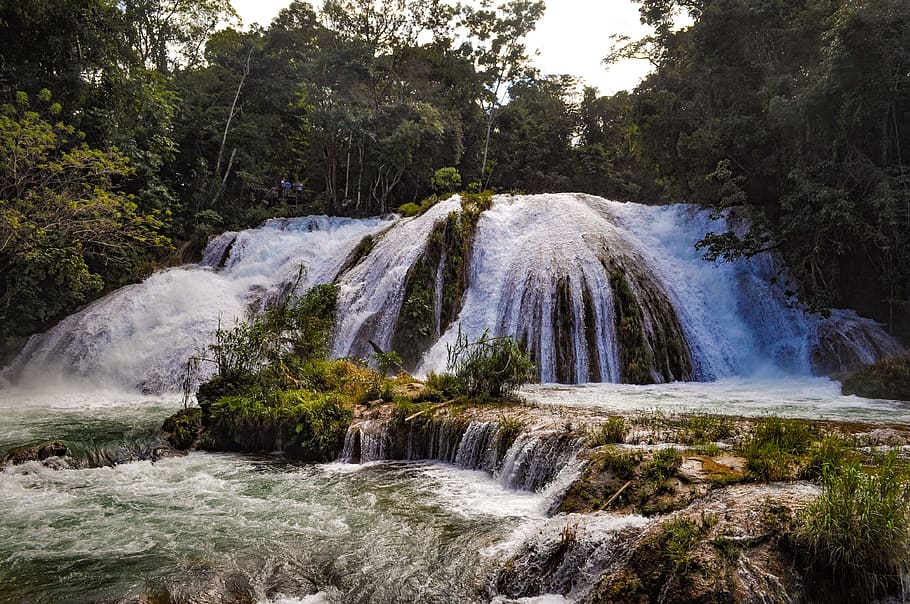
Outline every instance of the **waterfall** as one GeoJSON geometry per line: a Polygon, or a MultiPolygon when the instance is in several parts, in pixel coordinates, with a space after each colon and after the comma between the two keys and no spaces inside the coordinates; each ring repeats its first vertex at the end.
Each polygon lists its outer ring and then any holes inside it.
{"type": "Polygon", "coordinates": [[[542,382],[620,381],[642,383],[693,379],[701,381],[759,374],[804,374],[838,372],[879,357],[899,353],[904,349],[876,323],[846,311],[836,311],[827,319],[808,312],[790,299],[780,262],[773,254],[717,265],[704,261],[693,245],[707,233],[742,228],[736,218],[714,219],[706,209],[691,205],[653,206],[612,202],[583,194],[550,194],[530,196],[496,196],[493,208],[481,215],[471,258],[470,281],[459,317],[424,356],[420,372],[444,370],[447,350],[459,331],[476,340],[487,329],[494,335],[512,335],[524,341],[535,357],[542,382]],[[632,356],[649,361],[648,372],[634,365],[632,356]]]}
{"type": "MultiPolygon", "coordinates": [[[[332,349],[336,356],[368,357],[374,352],[371,342],[386,350],[396,350],[417,375],[446,370],[447,348],[460,332],[475,341],[485,332],[519,338],[534,357],[542,383],[626,382],[638,384],[714,380],[732,376],[832,374],[904,350],[874,322],[840,309],[823,319],[792,303],[780,262],[772,253],[717,266],[704,261],[693,245],[707,233],[745,228],[739,217],[713,218],[707,210],[692,205],[652,206],[613,202],[581,193],[495,197],[492,207],[482,213],[456,195],[415,218],[356,220],[322,216],[268,221],[257,229],[222,234],[211,241],[200,264],[159,271],[142,283],[122,288],[67,318],[45,334],[34,336],[2,376],[6,381],[42,384],[64,377],[155,392],[180,389],[187,358],[204,350],[218,325],[228,327],[295,283],[302,266],[301,289],[335,280],[339,288],[337,325],[332,349]]],[[[454,442],[434,442],[454,457],[454,442]]]]}
{"type": "Polygon", "coordinates": [[[422,254],[435,224],[452,212],[460,211],[460,199],[456,196],[441,202],[419,217],[401,220],[393,229],[384,234],[367,257],[339,279],[339,323],[336,331],[334,349],[336,356],[354,356],[367,357],[374,352],[368,342],[373,341],[385,350],[389,349],[402,304],[404,300],[406,279],[411,268],[422,254]]]}
{"type": "Polygon", "coordinates": [[[429,460],[450,463],[463,469],[483,471],[496,478],[499,483],[510,489],[539,492],[549,485],[554,485],[548,496],[555,500],[572,480],[554,480],[566,471],[566,477],[576,475],[580,467],[575,455],[583,447],[580,440],[566,433],[556,432],[526,432],[510,443],[504,442],[498,421],[465,421],[448,418],[433,418],[423,422],[404,425],[394,422],[379,420],[366,420],[349,427],[339,461],[347,463],[362,463],[399,459],[412,461],[429,460]]]}
{"type": "Polygon", "coordinates": [[[40,387],[54,380],[80,378],[102,387],[128,387],[150,392],[180,390],[188,357],[203,352],[218,326],[229,327],[270,296],[274,296],[295,282],[302,267],[301,289],[332,281],[348,255],[362,237],[388,226],[389,221],[329,218],[325,216],[268,221],[257,229],[217,236],[206,249],[202,263],[156,272],[144,282],[119,289],[67,318],[46,333],[33,336],[14,363],[3,372],[6,380],[40,387]]]}

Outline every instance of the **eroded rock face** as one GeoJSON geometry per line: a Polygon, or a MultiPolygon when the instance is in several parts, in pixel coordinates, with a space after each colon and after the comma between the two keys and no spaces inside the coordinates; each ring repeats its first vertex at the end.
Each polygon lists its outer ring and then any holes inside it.
{"type": "Polygon", "coordinates": [[[504,563],[490,584],[496,592],[512,598],[531,597],[558,592],[584,604],[622,604],[643,602],[688,603],[785,603],[802,601],[804,588],[783,539],[796,512],[818,495],[817,487],[804,483],[765,485],[743,484],[716,490],[679,511],[651,520],[638,516],[603,513],[559,515],[504,563]]]}

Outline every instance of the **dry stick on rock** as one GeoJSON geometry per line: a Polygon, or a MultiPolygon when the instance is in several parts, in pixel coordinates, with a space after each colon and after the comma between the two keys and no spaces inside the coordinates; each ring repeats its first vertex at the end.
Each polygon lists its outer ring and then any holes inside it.
{"type": "Polygon", "coordinates": [[[445,406],[450,404],[454,402],[459,399],[454,399],[441,403],[439,403],[433,406],[415,413],[405,418],[404,422],[410,421],[413,419],[430,411],[434,411],[445,406]]]}
{"type": "Polygon", "coordinates": [[[623,485],[619,490],[598,509],[598,511],[602,511],[609,507],[624,491],[626,489],[634,482],[630,480],[623,485]]]}

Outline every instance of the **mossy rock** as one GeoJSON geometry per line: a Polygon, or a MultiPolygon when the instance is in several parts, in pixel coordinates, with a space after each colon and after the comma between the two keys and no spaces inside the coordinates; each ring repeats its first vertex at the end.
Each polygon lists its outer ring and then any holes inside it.
{"type": "Polygon", "coordinates": [[[166,419],[162,426],[162,430],[165,434],[168,441],[174,448],[184,450],[192,448],[198,439],[202,429],[202,410],[198,408],[185,409],[166,419]]]}
{"type": "Polygon", "coordinates": [[[857,395],[867,398],[910,401],[910,353],[904,355],[882,359],[875,363],[864,367],[842,378],[842,392],[846,395],[857,395]]]}

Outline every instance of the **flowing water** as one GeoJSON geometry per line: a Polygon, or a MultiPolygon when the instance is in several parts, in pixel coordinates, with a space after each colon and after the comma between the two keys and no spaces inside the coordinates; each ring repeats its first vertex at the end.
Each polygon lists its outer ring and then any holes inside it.
{"type": "MultiPolygon", "coordinates": [[[[320,217],[270,221],[256,229],[222,235],[211,242],[200,264],[166,270],[95,302],[31,341],[17,360],[3,372],[0,394],[0,457],[15,447],[62,440],[77,463],[53,459],[0,467],[0,602],[136,602],[140,595],[242,594],[257,602],[509,602],[494,588],[496,570],[518,550],[556,548],[566,527],[582,528],[576,568],[548,569],[535,602],[571,602],[583,596],[600,567],[629,531],[640,530],[648,521],[633,516],[548,517],[554,499],[578,470],[577,442],[554,435],[524,434],[502,451],[495,423],[480,422],[411,435],[398,455],[379,425],[351,428],[340,462],[320,465],[294,463],[275,455],[226,455],[199,453],[140,462],[158,445],[156,427],[179,407],[186,358],[203,350],[219,324],[227,327],[290,288],[337,282],[340,312],[334,348],[337,355],[369,355],[371,340],[386,348],[394,339],[413,267],[423,259],[436,224],[463,211],[457,196],[410,220],[357,220],[320,217]],[[353,264],[351,254],[367,234],[376,238],[372,252],[353,264]]],[[[812,376],[903,350],[879,326],[846,310],[824,320],[792,305],[785,295],[784,274],[773,257],[715,267],[702,261],[692,245],[706,232],[738,228],[735,220],[712,220],[704,210],[689,206],[652,207],[615,203],[581,194],[499,198],[478,220],[474,245],[463,259],[467,278],[458,316],[447,329],[440,329],[445,274],[456,250],[445,250],[430,273],[436,280],[428,286],[431,342],[420,363],[421,372],[445,369],[446,348],[460,332],[474,339],[485,331],[519,337],[534,351],[543,384],[525,388],[522,395],[534,403],[562,405],[568,423],[576,406],[618,412],[715,412],[749,416],[769,414],[865,422],[910,424],[910,409],[900,403],[841,396],[836,382],[812,376]],[[618,334],[623,288],[638,302],[642,337],[654,362],[649,374],[657,383],[685,377],[702,381],[644,386],[605,383],[570,386],[545,382],[621,382],[625,373],[618,334]]]]}

